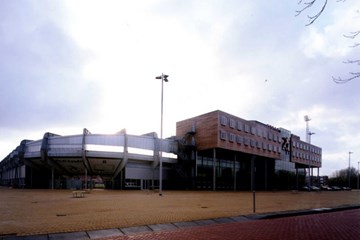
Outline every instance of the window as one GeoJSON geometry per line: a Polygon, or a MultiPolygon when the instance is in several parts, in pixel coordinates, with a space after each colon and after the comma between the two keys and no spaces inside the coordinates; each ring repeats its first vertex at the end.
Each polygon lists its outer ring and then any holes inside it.
{"type": "Polygon", "coordinates": [[[229,122],[230,128],[235,128],[235,120],[234,119],[230,119],[230,124],[229,122]]]}
{"type": "Polygon", "coordinates": [[[260,129],[257,129],[257,134],[260,138],[262,135],[262,134],[260,129]]]}
{"type": "Polygon", "coordinates": [[[249,125],[246,125],[245,123],[245,132],[248,133],[249,133],[250,129],[249,125]]]}
{"type": "Polygon", "coordinates": [[[260,149],[262,145],[262,143],[258,141],[257,142],[257,148],[259,148],[260,149]]]}
{"type": "Polygon", "coordinates": [[[227,140],[227,133],[225,131],[221,131],[220,134],[220,139],[223,140],[227,140]]]}
{"type": "Polygon", "coordinates": [[[279,137],[275,134],[274,133],[273,141],[276,142],[278,138],[279,137]]]}
{"type": "Polygon", "coordinates": [[[232,142],[236,141],[235,140],[235,134],[231,133],[230,133],[229,137],[229,141],[232,142]]]}
{"type": "Polygon", "coordinates": [[[243,129],[243,125],[241,121],[238,121],[237,124],[237,129],[240,131],[244,130],[243,129]]]}
{"type": "Polygon", "coordinates": [[[255,147],[256,143],[256,141],[252,139],[251,138],[250,143],[251,147],[255,147]]]}
{"type": "Polygon", "coordinates": [[[247,147],[249,144],[249,139],[245,138],[244,139],[244,143],[247,147]]]}
{"type": "Polygon", "coordinates": [[[221,116],[220,121],[221,125],[226,126],[227,124],[227,117],[223,116],[221,116]]]}
{"type": "Polygon", "coordinates": [[[237,143],[242,144],[242,136],[238,135],[237,136],[237,143]]]}
{"type": "Polygon", "coordinates": [[[255,135],[256,131],[256,128],[255,127],[251,127],[251,134],[255,135]]]}
{"type": "Polygon", "coordinates": [[[266,131],[263,131],[263,138],[267,139],[266,138],[267,134],[266,131]]]}

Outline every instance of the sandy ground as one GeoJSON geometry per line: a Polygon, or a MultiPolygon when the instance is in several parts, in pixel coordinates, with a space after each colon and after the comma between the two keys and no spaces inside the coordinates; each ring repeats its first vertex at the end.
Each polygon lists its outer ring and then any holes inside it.
{"type": "MultiPolygon", "coordinates": [[[[93,190],[83,198],[73,198],[72,191],[68,190],[33,190],[0,188],[0,236],[9,234],[24,235],[30,235],[61,232],[85,231],[103,229],[118,228],[143,225],[176,222],[253,214],[253,192],[246,192],[170,191],[165,191],[162,196],[155,192],[137,191],[93,190]]],[[[360,191],[341,191],[337,192],[256,192],[256,213],[262,213],[279,211],[331,207],[360,204],[360,191]]]]}

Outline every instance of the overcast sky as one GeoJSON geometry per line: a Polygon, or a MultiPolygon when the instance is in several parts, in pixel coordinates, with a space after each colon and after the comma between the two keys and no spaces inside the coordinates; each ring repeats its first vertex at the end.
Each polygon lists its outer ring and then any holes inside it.
{"type": "Polygon", "coordinates": [[[124,128],[131,134],[141,134],[155,131],[160,132],[161,81],[154,79],[163,72],[169,75],[169,82],[164,84],[164,137],[175,135],[176,122],[215,110],[221,110],[248,120],[255,120],[278,127],[283,127],[305,140],[305,114],[310,116],[310,131],[316,133],[312,137],[312,143],[323,149],[321,175],[330,174],[337,170],[348,167],[349,151],[355,152],[351,156],[351,165],[357,168],[360,157],[360,79],[339,85],[332,82],[332,76],[347,78],[350,72],[359,71],[359,66],[344,64],[343,61],[359,57],[360,48],[351,48],[359,39],[344,38],[344,34],[360,30],[360,1],[350,0],[344,2],[330,1],[324,13],[315,23],[307,27],[307,15],[315,14],[322,6],[316,6],[296,18],[295,11],[301,8],[296,0],[269,0],[237,1],[209,0],[83,1],[50,1],[0,0],[0,159],[4,158],[24,139],[39,140],[46,131],[62,135],[81,134],[84,127],[93,133],[114,133],[124,128]]]}

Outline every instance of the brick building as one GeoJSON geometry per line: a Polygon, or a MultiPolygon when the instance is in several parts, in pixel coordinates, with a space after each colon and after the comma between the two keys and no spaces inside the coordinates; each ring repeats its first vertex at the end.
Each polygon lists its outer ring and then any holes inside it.
{"type": "Polygon", "coordinates": [[[299,137],[282,128],[278,128],[256,121],[251,121],[220,111],[215,111],[178,122],[176,126],[176,133],[178,137],[185,136],[185,141],[195,143],[196,149],[188,159],[183,159],[185,169],[193,175],[192,187],[199,189],[232,189],[236,190],[243,189],[297,189],[305,183],[306,172],[313,174],[313,169],[321,167],[321,148],[302,141],[299,137]]]}

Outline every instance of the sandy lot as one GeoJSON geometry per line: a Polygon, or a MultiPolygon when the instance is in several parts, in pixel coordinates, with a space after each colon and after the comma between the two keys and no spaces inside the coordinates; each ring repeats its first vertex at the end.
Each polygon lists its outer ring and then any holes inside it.
{"type": "MultiPolygon", "coordinates": [[[[253,214],[253,196],[252,192],[165,191],[161,197],[156,192],[136,191],[101,190],[93,190],[83,198],[73,198],[72,191],[68,190],[33,190],[0,188],[0,236],[9,234],[28,235],[62,232],[85,231],[101,229],[118,228],[143,225],[195,220],[253,214]]],[[[256,192],[256,213],[262,213],[279,211],[331,207],[360,204],[360,191],[341,191],[337,192],[256,192]]]]}

